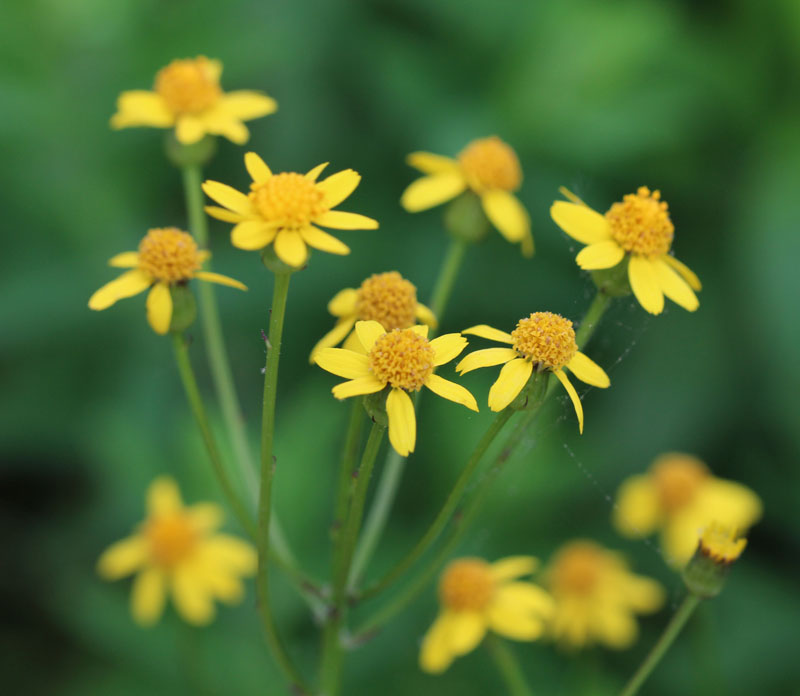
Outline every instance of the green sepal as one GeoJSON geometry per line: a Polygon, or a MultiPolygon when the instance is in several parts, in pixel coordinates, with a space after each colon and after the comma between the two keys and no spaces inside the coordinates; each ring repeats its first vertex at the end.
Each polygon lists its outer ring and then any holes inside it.
{"type": "Polygon", "coordinates": [[[170,326],[170,331],[175,332],[182,332],[189,328],[196,321],[197,311],[194,295],[185,282],[179,284],[170,286],[170,292],[173,308],[170,326]]]}
{"type": "Polygon", "coordinates": [[[363,402],[365,410],[370,418],[376,423],[388,428],[388,416],[386,410],[386,400],[390,389],[384,389],[376,393],[368,394],[363,397],[363,402]]]}
{"type": "Polygon", "coordinates": [[[444,225],[451,236],[464,242],[473,244],[483,240],[490,228],[490,223],[483,210],[480,198],[473,191],[466,191],[449,203],[444,211],[444,225]]]}
{"type": "Polygon", "coordinates": [[[203,166],[215,155],[217,147],[217,138],[208,134],[195,143],[188,145],[180,143],[175,137],[174,130],[169,130],[166,135],[164,143],[166,156],[171,163],[179,168],[190,166],[203,166]]]}

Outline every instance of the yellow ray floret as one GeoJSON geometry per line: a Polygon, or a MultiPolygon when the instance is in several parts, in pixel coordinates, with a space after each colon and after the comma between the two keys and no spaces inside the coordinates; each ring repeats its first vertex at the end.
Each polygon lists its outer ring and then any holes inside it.
{"type": "Polygon", "coordinates": [[[309,254],[308,247],[339,255],[349,254],[350,250],[344,243],[320,229],[319,226],[345,230],[378,229],[378,222],[361,214],[332,210],[354,192],[360,181],[360,175],[351,169],[340,171],[318,182],[318,177],[326,165],[319,165],[306,174],[290,173],[273,174],[265,162],[256,153],[250,152],[245,155],[245,166],[252,179],[249,193],[245,194],[225,184],[214,181],[203,182],[203,191],[223,207],[209,206],[204,209],[208,214],[223,221],[235,223],[230,239],[235,247],[247,250],[260,250],[272,244],[276,255],[289,266],[300,268],[306,263],[309,254]]]}
{"type": "Polygon", "coordinates": [[[315,362],[325,370],[349,380],[333,388],[334,397],[340,399],[388,390],[386,401],[390,443],[399,454],[406,456],[414,450],[416,439],[416,418],[409,392],[417,391],[424,386],[443,398],[459,403],[472,410],[478,411],[477,403],[471,393],[463,387],[434,374],[434,369],[454,359],[467,346],[467,340],[458,334],[446,334],[428,341],[428,326],[418,325],[405,329],[394,329],[387,332],[378,321],[356,321],[355,332],[363,351],[334,348],[322,348],[315,355],[315,362]]]}
{"type": "Polygon", "coordinates": [[[193,59],[175,60],[158,72],[155,81],[154,91],[125,91],[118,98],[117,111],[110,120],[113,129],[143,126],[159,128],[175,128],[175,136],[180,143],[187,145],[195,143],[208,134],[223,136],[237,144],[244,144],[249,138],[249,131],[243,122],[271,114],[278,109],[274,99],[260,92],[244,90],[224,93],[220,86],[222,63],[200,56],[193,59]]]}
{"type": "Polygon", "coordinates": [[[179,615],[190,624],[203,625],[211,622],[215,614],[214,599],[231,604],[240,602],[244,597],[243,577],[252,576],[256,571],[257,557],[252,545],[232,536],[215,532],[222,520],[222,511],[216,504],[206,503],[184,506],[177,486],[171,478],[164,476],[156,479],[148,489],[146,499],[147,517],[135,534],[115,543],[102,554],[97,565],[98,572],[105,580],[116,580],[136,573],[131,596],[131,611],[136,622],[145,626],[155,624],[162,615],[167,596],[171,595],[179,615]]]}
{"type": "Polygon", "coordinates": [[[163,335],[169,331],[173,310],[170,287],[196,279],[222,284],[244,290],[248,289],[242,283],[223,275],[201,270],[202,264],[210,257],[210,253],[199,249],[191,235],[176,228],[157,228],[149,230],[140,243],[138,252],[124,252],[113,257],[109,262],[110,266],[131,269],[95,292],[87,303],[92,310],[106,309],[121,299],[133,296],[150,288],[146,302],[147,318],[154,331],[163,335]]]}

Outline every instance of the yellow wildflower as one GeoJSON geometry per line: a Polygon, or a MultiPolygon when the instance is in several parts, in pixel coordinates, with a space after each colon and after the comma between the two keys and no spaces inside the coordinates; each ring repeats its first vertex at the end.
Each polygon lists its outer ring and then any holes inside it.
{"type": "Polygon", "coordinates": [[[747,540],[739,536],[736,530],[728,526],[723,525],[714,520],[710,525],[703,530],[700,536],[698,551],[714,562],[723,565],[729,565],[740,557],[747,544],[747,540]]]}
{"type": "Polygon", "coordinates": [[[534,557],[517,556],[502,559],[491,564],[479,558],[464,558],[452,561],[442,574],[439,585],[440,613],[424,637],[420,654],[420,666],[425,672],[436,673],[444,672],[455,658],[468,653],[477,647],[488,630],[508,638],[521,641],[533,641],[540,637],[553,613],[553,599],[539,586],[518,579],[534,572],[539,563],[534,557]]]}
{"type": "Polygon", "coordinates": [[[259,250],[273,243],[276,255],[287,265],[298,268],[306,263],[308,256],[308,246],[330,253],[344,255],[349,254],[350,248],[315,225],[344,230],[378,229],[378,222],[360,214],[331,210],[349,196],[359,184],[361,176],[351,169],[342,170],[317,183],[317,179],[327,163],[319,165],[304,175],[296,173],[273,174],[264,161],[254,152],[245,154],[245,166],[253,181],[247,195],[216,181],[204,181],[203,189],[207,195],[225,208],[205,207],[206,212],[213,217],[228,222],[236,223],[231,234],[232,245],[244,250],[259,250]]]}
{"type": "Polygon", "coordinates": [[[131,269],[95,292],[89,300],[89,307],[94,310],[106,309],[121,299],[133,296],[151,287],[146,301],[147,319],[154,331],[163,335],[169,331],[174,307],[169,287],[185,283],[194,278],[246,290],[243,284],[224,275],[200,270],[203,262],[210,258],[210,252],[199,249],[191,235],[176,228],[156,228],[150,230],[140,243],[138,252],[123,252],[110,259],[109,264],[114,267],[131,269]]]}
{"type": "Polygon", "coordinates": [[[437,324],[436,319],[430,309],[417,301],[416,287],[397,272],[393,271],[373,275],[363,281],[359,289],[345,288],[335,295],[328,304],[328,312],[337,318],[337,323],[333,329],[320,339],[311,352],[311,363],[318,351],[323,348],[336,346],[344,340],[344,347],[359,352],[365,352],[352,330],[357,320],[371,320],[378,321],[386,331],[410,328],[418,320],[434,329],[437,324]]]}
{"type": "Polygon", "coordinates": [[[503,364],[499,377],[490,389],[488,403],[491,410],[496,412],[504,409],[513,401],[527,384],[533,372],[551,371],[562,384],[571,398],[579,423],[579,431],[583,432],[583,410],[577,393],[563,369],[567,366],[578,379],[588,384],[602,388],[609,387],[610,381],[603,369],[578,350],[571,321],[550,312],[538,312],[520,320],[514,331],[509,333],[484,325],[474,326],[461,332],[512,345],[510,348],[493,348],[476,351],[467,355],[455,368],[461,374],[480,368],[503,364]]]}
{"type": "Polygon", "coordinates": [[[530,219],[527,211],[513,193],[519,189],[522,181],[522,171],[516,154],[512,148],[496,136],[472,141],[455,159],[426,152],[414,152],[407,157],[408,164],[427,175],[410,184],[401,196],[401,203],[408,212],[419,212],[451,200],[468,189],[480,197],[482,208],[489,221],[511,243],[521,243],[522,253],[530,257],[533,253],[533,242],[530,229],[530,219]]]}
{"type": "Polygon", "coordinates": [[[635,194],[627,194],[621,202],[615,202],[604,216],[593,210],[566,189],[561,190],[573,202],[555,201],[551,208],[551,216],[563,231],[576,240],[587,245],[576,257],[577,265],[586,270],[608,269],[616,266],[628,258],[627,274],[631,289],[642,307],[651,314],[659,314],[663,311],[665,295],[688,311],[697,310],[699,303],[694,291],[700,291],[702,286],[696,274],[670,254],[674,233],[674,226],[669,216],[667,203],[661,200],[659,191],[651,191],[646,187],[640,187],[635,194]]]}
{"type": "Polygon", "coordinates": [[[225,93],[220,86],[222,63],[200,56],[193,59],[174,60],[156,74],[154,91],[137,90],[124,92],[118,97],[117,110],[110,121],[113,129],[143,126],[159,128],[175,128],[175,137],[182,144],[189,145],[202,139],[206,134],[223,136],[237,144],[243,144],[249,139],[249,132],[243,122],[273,113],[278,108],[275,100],[257,91],[242,90],[225,93]]]}
{"type": "Polygon", "coordinates": [[[395,329],[387,332],[378,321],[359,321],[354,325],[357,337],[366,354],[348,349],[323,348],[315,356],[316,363],[325,370],[350,380],[333,387],[333,395],[338,399],[379,392],[389,387],[386,402],[390,443],[399,454],[406,456],[414,450],[416,438],[416,419],[413,403],[408,393],[418,391],[424,386],[443,398],[459,403],[474,411],[478,411],[476,401],[470,392],[463,387],[434,374],[434,368],[453,360],[467,346],[467,340],[458,334],[446,334],[429,341],[427,337],[429,327],[420,325],[405,329],[395,329]]]}
{"type": "Polygon", "coordinates": [[[624,481],[617,494],[617,503],[614,509],[614,523],[619,532],[630,537],[645,537],[661,529],[662,547],[668,561],[674,566],[682,566],[690,559],[696,548],[702,531],[714,522],[735,529],[746,530],[759,519],[762,513],[762,503],[754,492],[739,483],[714,477],[703,462],[691,455],[679,453],[668,453],[660,456],[654,461],[648,473],[631,477],[624,481]]]}
{"type": "Polygon", "coordinates": [[[222,520],[222,511],[216,504],[206,503],[184,506],[177,486],[173,479],[163,476],[152,481],[146,494],[147,517],[135,534],[115,543],[102,554],[98,562],[98,572],[105,580],[115,580],[137,573],[131,596],[131,608],[134,619],[141,625],[153,625],[162,615],[167,593],[171,593],[177,611],[188,623],[200,625],[209,623],[215,615],[214,599],[229,603],[238,603],[243,597],[244,591],[241,577],[252,576],[256,571],[257,555],[251,545],[235,537],[215,532],[222,520]]]}
{"type": "Polygon", "coordinates": [[[638,631],[635,614],[654,612],[660,608],[666,598],[663,589],[656,581],[630,572],[622,556],[588,540],[577,540],[564,545],[556,554],[545,574],[547,587],[555,600],[555,612],[550,631],[555,640],[566,646],[580,648],[596,642],[617,649],[627,648],[635,641],[638,631]]]}

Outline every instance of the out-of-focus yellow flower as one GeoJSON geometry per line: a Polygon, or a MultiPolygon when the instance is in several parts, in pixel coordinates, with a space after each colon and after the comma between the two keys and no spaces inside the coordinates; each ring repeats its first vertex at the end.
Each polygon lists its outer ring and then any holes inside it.
{"type": "Polygon", "coordinates": [[[406,329],[397,329],[387,332],[378,321],[359,321],[354,325],[357,337],[366,354],[348,349],[324,348],[316,353],[315,360],[320,367],[334,374],[351,380],[333,387],[333,396],[339,399],[379,392],[389,387],[386,399],[386,413],[388,417],[389,440],[399,455],[406,456],[414,450],[416,438],[416,420],[414,408],[409,392],[419,391],[424,386],[443,398],[459,403],[474,411],[478,411],[476,401],[470,392],[461,386],[434,374],[434,369],[450,361],[460,354],[468,343],[460,334],[446,334],[428,341],[428,326],[419,325],[406,329]]]}
{"type": "Polygon", "coordinates": [[[215,616],[214,599],[231,604],[240,602],[245,592],[240,578],[254,575],[258,558],[251,545],[235,537],[215,532],[222,520],[222,511],[216,504],[206,503],[184,506],[176,483],[169,477],[163,476],[154,480],[148,489],[146,497],[147,517],[135,534],[115,543],[102,554],[98,562],[98,572],[105,580],[116,580],[136,573],[131,598],[131,608],[134,619],[141,625],[151,625],[158,621],[162,614],[167,594],[171,594],[176,608],[183,619],[192,624],[201,625],[209,623],[215,616]]]}
{"type": "Polygon", "coordinates": [[[520,577],[530,575],[538,565],[537,559],[526,556],[516,556],[489,563],[479,558],[464,558],[453,561],[442,574],[439,586],[440,613],[424,637],[420,654],[420,666],[425,672],[436,673],[444,672],[455,658],[468,653],[477,647],[488,630],[508,638],[521,641],[533,641],[540,637],[553,613],[553,599],[540,587],[530,582],[520,581],[520,577]]]}
{"type": "Polygon", "coordinates": [[[663,552],[673,566],[682,566],[689,560],[697,547],[702,531],[714,523],[740,530],[746,530],[759,519],[762,513],[762,503],[754,492],[739,483],[714,477],[703,462],[691,455],[679,453],[668,453],[660,456],[654,461],[648,473],[631,477],[625,480],[619,489],[613,518],[616,528],[623,534],[630,537],[645,537],[661,529],[663,552]]]}
{"type": "Polygon", "coordinates": [[[202,184],[205,193],[225,208],[211,206],[204,208],[208,214],[223,221],[235,223],[231,236],[232,245],[245,250],[260,250],[273,243],[275,253],[281,261],[295,268],[302,267],[307,262],[309,246],[329,253],[345,255],[351,251],[345,244],[320,229],[316,225],[343,230],[378,229],[378,222],[361,214],[331,210],[351,195],[360,182],[361,176],[351,169],[340,171],[317,183],[317,179],[327,164],[321,164],[305,174],[291,173],[273,174],[264,161],[254,152],[245,154],[245,166],[252,179],[249,194],[244,194],[229,186],[215,181],[207,181],[202,184]]]}
{"type": "Polygon", "coordinates": [[[598,642],[614,649],[626,649],[635,641],[638,631],[635,614],[657,611],[664,602],[665,596],[663,589],[656,581],[630,572],[622,556],[588,540],[577,540],[564,545],[555,555],[545,573],[547,587],[555,600],[555,612],[550,631],[556,641],[567,647],[581,648],[598,642]]]}
{"type": "Polygon", "coordinates": [[[410,184],[401,196],[401,203],[408,212],[419,212],[449,201],[468,189],[480,197],[483,210],[490,222],[509,242],[520,243],[523,254],[530,257],[533,253],[533,243],[528,212],[513,193],[519,189],[522,181],[522,172],[519,161],[513,149],[498,137],[492,136],[472,141],[455,159],[426,152],[414,152],[407,157],[408,164],[427,175],[410,184]]]}
{"type": "Polygon", "coordinates": [[[243,144],[249,139],[249,131],[243,122],[271,114],[277,109],[277,101],[257,91],[242,90],[224,93],[220,86],[222,63],[200,56],[193,59],[174,60],[156,74],[154,91],[137,90],[124,92],[118,97],[117,111],[110,120],[113,129],[143,126],[159,128],[175,128],[176,139],[185,146],[200,141],[206,134],[223,136],[237,144],[243,144]]]}
{"type": "Polygon", "coordinates": [[[437,324],[436,318],[428,307],[418,302],[416,287],[397,272],[392,271],[379,274],[375,274],[364,280],[358,289],[350,288],[343,289],[332,298],[328,304],[328,311],[337,318],[336,326],[317,343],[311,353],[310,359],[313,363],[315,354],[322,348],[334,347],[344,340],[344,348],[365,353],[352,330],[357,320],[378,321],[386,331],[410,328],[418,320],[434,329],[437,324]]]}
{"type": "Polygon", "coordinates": [[[723,565],[729,565],[740,557],[747,544],[747,540],[739,536],[738,532],[734,529],[714,521],[700,534],[699,551],[714,562],[723,565]]]}
{"type": "Polygon", "coordinates": [[[111,258],[109,264],[114,267],[131,269],[99,289],[91,297],[88,304],[92,310],[106,309],[121,299],[133,296],[150,288],[146,301],[147,319],[154,331],[163,335],[169,331],[173,313],[173,303],[169,287],[188,282],[193,278],[230,286],[243,290],[248,289],[242,283],[221,274],[200,270],[202,265],[210,256],[210,252],[199,249],[191,235],[176,228],[157,228],[149,230],[140,243],[138,252],[124,252],[111,258]]]}
{"type": "Polygon", "coordinates": [[[562,368],[567,367],[579,379],[588,384],[602,388],[609,387],[610,381],[603,369],[578,350],[571,321],[550,312],[538,312],[520,320],[513,332],[509,333],[484,325],[477,325],[461,332],[512,345],[508,348],[491,348],[473,352],[461,360],[455,369],[462,374],[478,368],[504,364],[499,376],[489,391],[488,404],[492,411],[501,411],[513,401],[527,384],[533,372],[551,371],[563,385],[571,399],[578,418],[580,432],[583,432],[583,412],[579,396],[562,368]]]}
{"type": "Polygon", "coordinates": [[[568,235],[587,246],[576,257],[577,265],[586,270],[609,269],[628,259],[627,274],[631,289],[642,307],[651,314],[660,314],[664,309],[664,295],[689,311],[697,310],[699,303],[694,291],[701,291],[701,284],[696,274],[670,254],[674,233],[674,226],[669,216],[667,203],[661,200],[659,191],[651,191],[646,187],[640,187],[635,194],[627,194],[621,202],[617,202],[603,215],[593,210],[566,189],[560,189],[572,201],[555,201],[551,208],[551,217],[568,235]]]}

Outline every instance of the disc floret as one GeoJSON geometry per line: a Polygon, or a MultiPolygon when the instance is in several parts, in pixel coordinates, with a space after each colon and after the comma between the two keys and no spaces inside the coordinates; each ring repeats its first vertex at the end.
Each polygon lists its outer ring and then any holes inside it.
{"type": "Polygon", "coordinates": [[[306,228],[316,218],[327,212],[328,208],[324,203],[324,193],[314,183],[302,174],[291,172],[284,172],[272,176],[263,182],[252,184],[249,196],[256,210],[265,221],[278,227],[289,230],[300,230],[306,228]]]}
{"type": "Polygon", "coordinates": [[[410,391],[419,391],[434,370],[434,351],[428,340],[411,329],[396,329],[379,336],[368,356],[369,365],[375,377],[380,381],[388,384],[392,387],[410,391]]]}
{"type": "Polygon", "coordinates": [[[516,327],[511,333],[514,350],[522,357],[545,369],[559,370],[570,362],[578,350],[572,321],[550,312],[536,312],[518,322],[516,327]]]}
{"type": "Polygon", "coordinates": [[[409,281],[405,279],[396,270],[379,274],[374,274],[363,281],[357,292],[356,309],[358,319],[378,321],[387,330],[408,328],[416,323],[417,305],[417,298],[416,287],[409,281]]]}
{"type": "Polygon", "coordinates": [[[193,526],[190,518],[182,514],[172,514],[167,516],[154,518],[144,525],[144,536],[148,542],[150,554],[155,564],[164,567],[172,567],[189,557],[195,550],[199,537],[196,530],[193,526]]]}
{"type": "Polygon", "coordinates": [[[203,257],[191,235],[176,228],[152,228],[141,241],[139,247],[139,268],[157,280],[169,283],[175,283],[189,280],[200,268],[203,257]]]}
{"type": "Polygon", "coordinates": [[[658,494],[660,503],[667,514],[672,513],[692,503],[710,475],[707,467],[699,460],[693,457],[673,456],[656,461],[652,469],[652,474],[658,494]]]}
{"type": "Polygon", "coordinates": [[[473,140],[458,156],[458,161],[465,176],[471,188],[478,192],[495,189],[511,192],[518,190],[522,180],[522,170],[516,154],[512,148],[496,136],[473,140]]]}
{"type": "Polygon", "coordinates": [[[155,92],[160,95],[170,110],[176,114],[195,114],[203,112],[217,103],[222,95],[219,80],[219,72],[211,61],[203,56],[192,59],[177,59],[157,72],[155,83],[155,92]]]}
{"type": "Polygon", "coordinates": [[[490,564],[482,559],[474,558],[464,558],[452,562],[445,570],[441,578],[439,586],[439,595],[442,606],[454,611],[483,611],[491,601],[495,587],[490,564]]]}
{"type": "Polygon", "coordinates": [[[651,191],[648,187],[642,186],[633,194],[625,195],[623,201],[614,203],[605,216],[609,223],[612,237],[625,251],[648,257],[658,257],[669,253],[674,235],[674,226],[669,216],[668,204],[661,200],[660,190],[651,191]]]}

